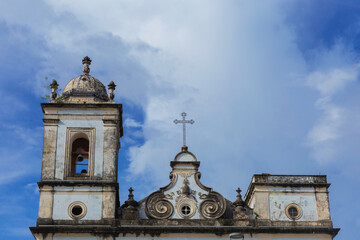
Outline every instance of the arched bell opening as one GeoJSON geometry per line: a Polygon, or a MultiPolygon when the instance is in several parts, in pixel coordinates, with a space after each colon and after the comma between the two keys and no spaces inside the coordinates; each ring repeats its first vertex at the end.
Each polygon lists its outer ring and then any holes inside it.
{"type": "Polygon", "coordinates": [[[91,128],[67,128],[67,132],[65,159],[65,170],[64,174],[65,178],[74,178],[90,179],[93,177],[94,167],[95,136],[95,129],[91,128]]]}
{"type": "Polygon", "coordinates": [[[74,136],[74,139],[72,143],[71,150],[71,159],[70,172],[72,176],[76,176],[83,175],[87,176],[89,172],[89,141],[86,135],[84,134],[79,134],[78,136],[74,136]]]}

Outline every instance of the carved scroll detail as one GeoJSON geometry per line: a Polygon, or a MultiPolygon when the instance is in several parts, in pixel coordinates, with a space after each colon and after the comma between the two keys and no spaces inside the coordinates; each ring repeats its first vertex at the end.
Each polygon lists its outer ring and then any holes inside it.
{"type": "Polygon", "coordinates": [[[226,207],[226,203],[225,199],[218,193],[216,192],[212,192],[207,195],[206,200],[203,201],[200,205],[200,213],[204,218],[209,219],[216,219],[220,217],[225,213],[226,207]]]}
{"type": "Polygon", "coordinates": [[[174,192],[172,192],[168,194],[165,194],[165,198],[168,199],[173,199],[174,194],[175,196],[174,192]]]}
{"type": "Polygon", "coordinates": [[[151,218],[160,219],[166,219],[170,217],[173,213],[174,209],[172,205],[169,201],[165,200],[165,195],[161,192],[153,192],[147,199],[145,205],[146,203],[146,208],[145,208],[147,216],[151,218]]]}
{"type": "Polygon", "coordinates": [[[180,171],[179,174],[181,176],[184,178],[187,178],[193,175],[195,173],[192,172],[180,171]]]}

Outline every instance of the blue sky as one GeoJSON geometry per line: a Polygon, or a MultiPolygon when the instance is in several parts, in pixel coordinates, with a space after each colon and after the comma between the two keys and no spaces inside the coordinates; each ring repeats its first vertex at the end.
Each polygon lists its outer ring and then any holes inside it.
{"type": "Polygon", "coordinates": [[[202,181],[231,200],[235,199],[235,189],[239,187],[246,191],[252,175],[256,173],[289,174],[327,174],[330,184],[330,205],[334,226],[342,229],[336,239],[352,239],[360,230],[359,184],[360,126],[359,94],[360,6],[358,1],[103,1],[26,1],[0,1],[0,153],[2,166],[0,170],[0,211],[1,239],[33,239],[27,226],[35,226],[38,207],[38,195],[36,183],[40,178],[43,127],[40,96],[46,94],[44,76],[57,79],[62,88],[73,77],[81,74],[81,58],[87,55],[92,57],[91,74],[106,84],[113,80],[117,85],[115,100],[124,104],[124,134],[119,159],[120,200],[127,200],[127,189],[132,185],[137,201],[168,183],[169,163],[181,148],[181,127],[173,124],[173,120],[185,110],[196,123],[188,128],[188,146],[201,162],[202,181]]]}

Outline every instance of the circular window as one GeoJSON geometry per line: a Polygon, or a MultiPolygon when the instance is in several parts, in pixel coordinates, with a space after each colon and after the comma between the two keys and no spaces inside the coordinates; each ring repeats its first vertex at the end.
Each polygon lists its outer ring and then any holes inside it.
{"type": "Polygon", "coordinates": [[[82,214],[83,210],[83,208],[81,206],[77,205],[73,207],[71,211],[72,213],[72,215],[76,216],[80,216],[82,214]]]}
{"type": "Polygon", "coordinates": [[[296,220],[300,218],[302,215],[302,211],[300,206],[296,204],[293,203],[288,205],[287,206],[285,210],[285,212],[288,218],[292,220],[296,220]]]}
{"type": "Polygon", "coordinates": [[[78,201],[70,204],[68,208],[68,213],[71,218],[75,219],[79,219],[83,218],[86,214],[86,205],[83,203],[78,201]]]}
{"type": "Polygon", "coordinates": [[[187,205],[184,205],[181,209],[181,211],[184,216],[188,216],[191,212],[191,208],[187,205]]]}
{"type": "Polygon", "coordinates": [[[176,209],[179,216],[185,219],[189,219],[194,216],[195,213],[197,208],[196,203],[194,199],[186,198],[182,199],[181,199],[177,202],[176,209]]]}

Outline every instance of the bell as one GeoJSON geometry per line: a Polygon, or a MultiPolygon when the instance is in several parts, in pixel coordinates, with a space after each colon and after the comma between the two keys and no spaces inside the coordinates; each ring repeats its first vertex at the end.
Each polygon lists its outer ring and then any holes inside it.
{"type": "Polygon", "coordinates": [[[84,159],[84,158],[80,153],[77,157],[76,161],[78,162],[82,162],[84,159]]]}

